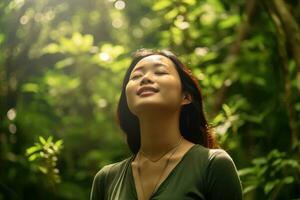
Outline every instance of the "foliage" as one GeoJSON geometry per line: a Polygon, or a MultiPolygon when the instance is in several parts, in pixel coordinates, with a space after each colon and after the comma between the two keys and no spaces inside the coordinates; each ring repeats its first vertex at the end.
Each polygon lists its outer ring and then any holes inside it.
{"type": "Polygon", "coordinates": [[[299,43],[300,2],[290,0],[250,1],[234,0],[160,0],[150,1],[96,0],[92,1],[74,0],[61,1],[57,0],[2,0],[0,4],[0,163],[0,199],[88,199],[93,177],[98,170],[106,164],[118,161],[130,155],[124,136],[118,127],[115,113],[124,74],[129,64],[131,53],[140,48],[167,48],[173,50],[191,70],[200,83],[204,99],[205,112],[223,148],[229,152],[241,173],[247,199],[299,198],[297,190],[299,183],[299,150],[290,148],[299,141],[300,115],[300,66],[299,43]],[[53,165],[42,162],[51,160],[42,158],[40,152],[49,155],[43,147],[52,143],[50,138],[57,138],[64,142],[64,149],[60,152],[58,161],[53,165]],[[61,183],[55,183],[55,168],[60,169],[61,183]],[[55,186],[55,192],[47,186],[50,182],[55,186]],[[36,173],[39,166],[46,174],[36,173]],[[33,145],[35,140],[40,137],[39,145],[33,145]],[[32,159],[36,156],[35,160],[28,162],[28,158],[32,159]],[[25,154],[26,150],[33,155],[25,154]],[[48,177],[48,183],[43,180],[48,177]]]}
{"type": "Polygon", "coordinates": [[[32,163],[32,166],[35,171],[38,170],[45,176],[45,178],[41,178],[49,182],[49,186],[50,186],[54,187],[56,183],[57,184],[61,182],[61,180],[59,174],[59,170],[57,166],[58,157],[62,148],[63,141],[59,140],[55,142],[52,141],[54,137],[50,136],[46,139],[40,136],[39,138],[39,142],[32,146],[26,149],[26,155],[28,156],[28,160],[32,163]]]}
{"type": "MultiPolygon", "coordinates": [[[[280,195],[282,189],[285,185],[290,184],[298,185],[300,181],[299,173],[300,167],[299,163],[296,158],[290,158],[287,153],[278,151],[277,149],[273,149],[266,157],[260,157],[252,160],[252,166],[247,168],[241,169],[238,174],[242,177],[242,180],[245,179],[244,184],[244,193],[246,194],[250,192],[255,189],[258,190],[263,191],[268,199],[276,199],[285,198],[282,194],[280,195]]],[[[290,199],[292,194],[285,194],[285,197],[289,196],[290,199]]]]}

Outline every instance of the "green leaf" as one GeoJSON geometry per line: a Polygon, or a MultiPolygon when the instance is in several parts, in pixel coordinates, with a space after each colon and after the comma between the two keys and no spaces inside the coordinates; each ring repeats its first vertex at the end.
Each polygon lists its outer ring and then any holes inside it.
{"type": "Polygon", "coordinates": [[[217,0],[207,0],[207,1],[211,7],[213,7],[215,11],[222,12],[224,12],[224,8],[222,2],[223,1],[217,0]]]}
{"type": "Polygon", "coordinates": [[[276,180],[271,182],[267,182],[267,183],[264,188],[264,190],[265,194],[269,194],[277,184],[279,184],[280,181],[277,179],[276,180]]]}
{"type": "Polygon", "coordinates": [[[228,116],[232,115],[232,113],[231,109],[227,104],[223,104],[223,106],[222,107],[225,112],[226,116],[228,116]]]}
{"type": "Polygon", "coordinates": [[[182,0],[182,2],[188,4],[190,6],[195,5],[197,1],[195,0],[182,0]]]}
{"type": "Polygon", "coordinates": [[[159,11],[167,8],[172,5],[173,1],[169,0],[159,0],[161,1],[157,1],[152,8],[154,11],[159,11]]]}
{"type": "Polygon", "coordinates": [[[54,53],[58,53],[60,50],[60,48],[58,44],[52,43],[50,44],[45,47],[44,47],[42,51],[45,53],[54,54],[54,53]]]}
{"type": "Polygon", "coordinates": [[[48,170],[46,167],[39,166],[38,168],[42,173],[47,174],[48,170]]]}
{"type": "Polygon", "coordinates": [[[281,181],[285,184],[290,184],[294,182],[295,181],[294,177],[290,176],[288,177],[286,177],[281,181]]]}
{"type": "Polygon", "coordinates": [[[245,168],[238,171],[239,176],[243,176],[251,174],[254,174],[255,176],[255,170],[256,172],[255,168],[245,168]]]}
{"type": "Polygon", "coordinates": [[[178,28],[177,27],[173,27],[172,26],[171,31],[173,37],[173,41],[178,45],[181,45],[183,41],[183,35],[182,31],[178,28]]]}
{"type": "Polygon", "coordinates": [[[61,149],[63,144],[63,140],[59,140],[57,141],[56,141],[54,145],[57,149],[61,149]]]}
{"type": "Polygon", "coordinates": [[[41,143],[41,144],[45,145],[47,143],[45,139],[41,136],[39,136],[39,140],[41,143]]]}
{"type": "Polygon", "coordinates": [[[39,85],[35,83],[27,83],[23,85],[22,86],[21,90],[24,92],[31,92],[35,93],[39,92],[39,85]]]}
{"type": "Polygon", "coordinates": [[[26,155],[28,156],[35,152],[42,149],[41,148],[40,146],[33,146],[27,149],[26,150],[26,155]]]}
{"type": "Polygon", "coordinates": [[[52,135],[51,137],[50,135],[47,140],[47,143],[51,143],[53,139],[52,135]]]}
{"type": "Polygon", "coordinates": [[[213,51],[209,52],[206,54],[204,54],[206,55],[202,57],[201,60],[203,62],[210,61],[216,59],[218,56],[216,52],[211,52],[213,51]]]}
{"type": "Polygon", "coordinates": [[[73,64],[74,63],[74,59],[69,57],[69,58],[64,59],[56,63],[55,66],[57,69],[62,69],[73,64]]]}
{"type": "Polygon", "coordinates": [[[29,156],[28,160],[31,161],[32,161],[36,160],[39,156],[39,154],[31,154],[33,155],[29,156]]]}
{"type": "Polygon", "coordinates": [[[223,113],[219,113],[213,120],[213,124],[218,124],[224,121],[225,121],[226,118],[225,117],[223,113]]]}
{"type": "Polygon", "coordinates": [[[257,175],[261,177],[265,176],[267,169],[268,171],[268,166],[264,165],[262,167],[261,166],[257,172],[257,175]]]}
{"type": "Polygon", "coordinates": [[[237,15],[231,15],[233,16],[228,16],[227,18],[220,21],[219,27],[223,29],[229,28],[233,26],[234,26],[240,22],[240,17],[237,15]]]}
{"type": "Polygon", "coordinates": [[[243,191],[243,194],[247,194],[247,193],[252,191],[256,189],[258,186],[259,185],[252,185],[245,187],[243,191]]]}
{"type": "Polygon", "coordinates": [[[297,160],[291,159],[287,159],[289,160],[285,160],[285,164],[290,166],[291,167],[298,169],[299,167],[299,162],[297,160]]]}
{"type": "Polygon", "coordinates": [[[266,163],[267,162],[266,158],[256,158],[252,160],[252,163],[255,165],[261,165],[266,163]]]}
{"type": "Polygon", "coordinates": [[[166,20],[173,20],[178,14],[178,10],[175,6],[173,9],[166,13],[164,17],[165,17],[166,20]]]}

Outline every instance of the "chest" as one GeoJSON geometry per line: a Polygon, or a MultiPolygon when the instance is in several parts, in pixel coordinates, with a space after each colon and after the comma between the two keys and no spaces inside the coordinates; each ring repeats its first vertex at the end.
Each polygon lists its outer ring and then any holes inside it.
{"type": "Polygon", "coordinates": [[[135,185],[135,187],[138,197],[139,200],[146,200],[150,199],[150,198],[165,181],[171,173],[177,164],[176,161],[169,161],[154,163],[149,162],[145,161],[146,162],[138,163],[132,163],[132,172],[135,185]]]}
{"type": "MultiPolygon", "coordinates": [[[[166,170],[166,172],[158,182],[157,181],[159,176],[157,173],[158,169],[147,167],[148,169],[141,172],[145,174],[139,177],[138,172],[136,166],[132,165],[132,180],[135,182],[127,185],[131,185],[130,186],[129,190],[134,191],[135,195],[134,199],[143,200],[162,200],[160,199],[169,200],[200,200],[205,199],[204,195],[204,191],[202,186],[204,185],[202,176],[198,174],[194,174],[191,170],[190,173],[183,169],[177,169],[176,165],[174,171],[174,166],[170,166],[171,169],[166,170]],[[143,185],[143,188],[140,186],[143,185]]],[[[128,199],[128,198],[124,196],[124,199],[128,199]]]]}

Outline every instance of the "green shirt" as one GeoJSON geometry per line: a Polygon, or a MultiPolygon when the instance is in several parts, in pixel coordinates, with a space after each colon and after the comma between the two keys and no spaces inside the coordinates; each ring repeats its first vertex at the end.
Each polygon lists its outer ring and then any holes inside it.
{"type": "MultiPolygon", "coordinates": [[[[152,200],[222,200],[242,200],[242,187],[233,161],[229,155],[222,149],[209,149],[197,144],[188,150],[179,163],[175,167],[150,198],[152,200]]],[[[90,200],[137,200],[137,193],[135,188],[131,165],[131,163],[134,159],[134,155],[120,162],[105,166],[95,175],[91,192],[90,200]]]]}

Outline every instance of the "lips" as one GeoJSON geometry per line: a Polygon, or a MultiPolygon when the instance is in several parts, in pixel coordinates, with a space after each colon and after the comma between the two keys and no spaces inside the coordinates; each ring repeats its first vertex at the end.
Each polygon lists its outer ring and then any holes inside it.
{"type": "Polygon", "coordinates": [[[160,91],[156,88],[148,86],[143,86],[145,87],[141,87],[139,90],[138,88],[137,95],[140,95],[144,92],[156,92],[160,91]]]}

